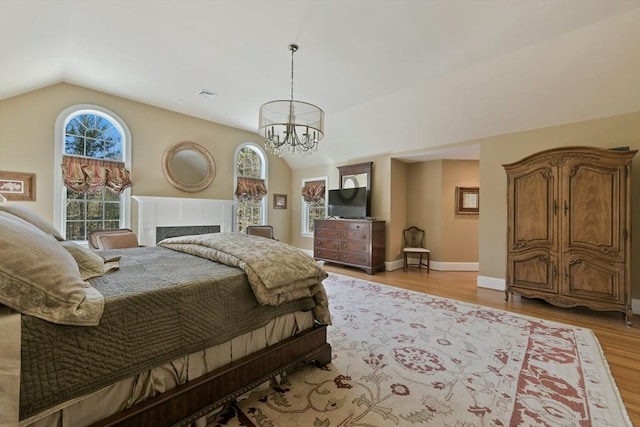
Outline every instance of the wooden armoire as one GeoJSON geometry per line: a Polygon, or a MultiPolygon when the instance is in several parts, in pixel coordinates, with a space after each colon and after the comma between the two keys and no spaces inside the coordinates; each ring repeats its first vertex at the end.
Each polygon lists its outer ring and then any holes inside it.
{"type": "Polygon", "coordinates": [[[564,147],[539,152],[514,163],[504,165],[508,179],[507,200],[508,214],[506,300],[513,291],[527,297],[541,298],[554,305],[564,307],[584,306],[597,310],[623,311],[626,325],[631,325],[632,313],[631,302],[631,162],[637,150],[612,150],[590,147],[564,147]]]}

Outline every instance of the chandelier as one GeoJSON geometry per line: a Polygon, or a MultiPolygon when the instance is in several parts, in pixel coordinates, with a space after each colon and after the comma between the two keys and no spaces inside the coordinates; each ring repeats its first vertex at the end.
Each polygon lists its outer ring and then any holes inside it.
{"type": "Polygon", "coordinates": [[[294,62],[293,55],[298,49],[297,44],[290,44],[289,49],[291,53],[291,100],[278,100],[267,102],[260,107],[259,120],[259,130],[264,137],[266,149],[276,155],[282,157],[285,153],[309,155],[317,150],[318,142],[324,137],[324,114],[323,110],[312,104],[293,99],[294,62]]]}

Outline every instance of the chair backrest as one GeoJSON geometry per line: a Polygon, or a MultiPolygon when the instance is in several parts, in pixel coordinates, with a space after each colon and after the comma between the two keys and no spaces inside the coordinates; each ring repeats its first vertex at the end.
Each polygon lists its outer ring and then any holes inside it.
{"type": "Polygon", "coordinates": [[[108,230],[96,230],[89,232],[88,239],[89,247],[97,250],[126,248],[139,246],[138,240],[135,234],[129,229],[110,229],[108,230]]]}
{"type": "Polygon", "coordinates": [[[412,226],[403,230],[403,235],[404,239],[405,247],[412,247],[423,248],[424,242],[424,234],[425,234],[424,230],[414,226],[412,226]]]}
{"type": "Polygon", "coordinates": [[[275,239],[272,225],[252,225],[246,227],[246,234],[259,236],[271,239],[275,239]]]}

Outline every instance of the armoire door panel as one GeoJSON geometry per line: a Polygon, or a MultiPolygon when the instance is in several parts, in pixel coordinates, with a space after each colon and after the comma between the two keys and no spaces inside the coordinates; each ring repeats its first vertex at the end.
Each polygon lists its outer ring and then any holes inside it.
{"type": "Polygon", "coordinates": [[[513,233],[510,249],[526,249],[534,247],[540,247],[549,248],[555,245],[556,238],[555,234],[556,226],[556,208],[557,202],[554,197],[556,184],[554,169],[544,166],[512,178],[512,195],[515,206],[511,220],[513,233]]]}
{"type": "Polygon", "coordinates": [[[604,262],[597,259],[582,257],[571,256],[568,261],[563,267],[562,294],[573,297],[586,298],[597,301],[616,302],[623,302],[622,287],[620,286],[624,279],[624,269],[610,263],[604,262]]]}
{"type": "Polygon", "coordinates": [[[558,265],[557,258],[546,253],[537,251],[535,252],[520,253],[511,257],[508,268],[509,282],[510,285],[533,290],[542,290],[554,293],[558,292],[557,278],[558,272],[558,265]]]}
{"type": "Polygon", "coordinates": [[[625,209],[621,209],[620,188],[624,182],[622,174],[625,169],[604,166],[600,167],[587,164],[572,165],[566,181],[564,198],[568,207],[567,212],[563,217],[564,250],[568,251],[579,248],[603,253],[615,258],[623,257],[622,248],[620,224],[625,209]]]}

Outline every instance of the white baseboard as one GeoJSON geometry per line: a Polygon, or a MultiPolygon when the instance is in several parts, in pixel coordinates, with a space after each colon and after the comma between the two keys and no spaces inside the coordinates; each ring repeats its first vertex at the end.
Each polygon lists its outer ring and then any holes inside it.
{"type": "MultiPolygon", "coordinates": [[[[464,263],[442,262],[432,260],[430,263],[430,269],[438,271],[478,271],[478,263],[464,263]]],[[[402,259],[398,259],[400,260],[388,261],[385,262],[385,271],[391,271],[404,268],[404,263],[402,259]]]]}
{"type": "Polygon", "coordinates": [[[385,271],[391,271],[399,269],[401,269],[404,267],[404,263],[402,259],[398,260],[390,261],[385,261],[385,271]]]}
{"type": "Polygon", "coordinates": [[[640,314],[640,299],[633,299],[632,302],[632,310],[634,314],[640,314]]]}
{"type": "Polygon", "coordinates": [[[447,262],[431,261],[430,263],[431,269],[439,271],[479,271],[479,263],[475,262],[465,262],[467,263],[459,262],[447,262]]]}
{"type": "Polygon", "coordinates": [[[494,278],[485,276],[477,276],[477,287],[486,288],[495,290],[504,291],[505,289],[505,279],[494,278]]]}

